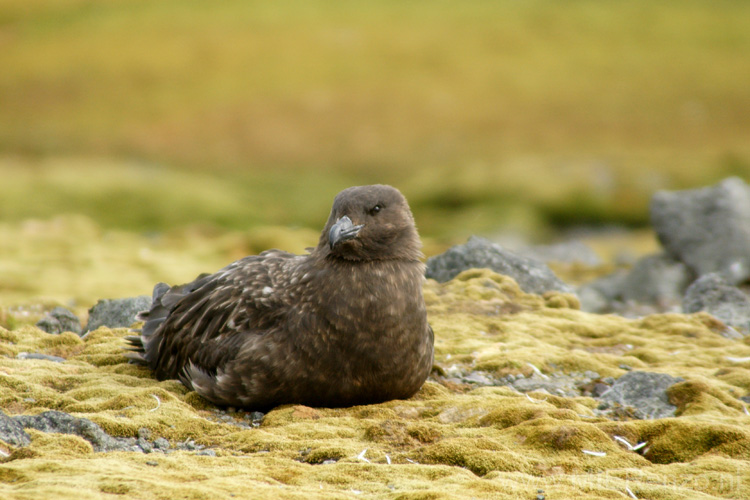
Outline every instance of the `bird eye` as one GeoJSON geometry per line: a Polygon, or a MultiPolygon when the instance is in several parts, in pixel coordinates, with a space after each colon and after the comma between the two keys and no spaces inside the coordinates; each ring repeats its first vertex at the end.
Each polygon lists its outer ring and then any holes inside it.
{"type": "Polygon", "coordinates": [[[376,204],[374,207],[369,210],[369,214],[374,216],[375,215],[380,212],[383,207],[379,204],[376,204]]]}

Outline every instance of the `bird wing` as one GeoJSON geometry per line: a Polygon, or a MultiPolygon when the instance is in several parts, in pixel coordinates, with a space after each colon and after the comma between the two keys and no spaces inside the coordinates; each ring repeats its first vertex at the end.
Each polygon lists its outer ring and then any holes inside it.
{"type": "Polygon", "coordinates": [[[285,311],[284,283],[288,281],[288,265],[295,255],[276,250],[270,250],[259,255],[247,257],[235,262],[213,274],[200,276],[193,282],[168,289],[155,290],[154,304],[149,312],[141,317],[146,320],[142,336],[146,359],[159,379],[183,377],[185,368],[190,365],[212,375],[238,352],[241,345],[254,335],[262,335],[276,324],[285,311]]]}

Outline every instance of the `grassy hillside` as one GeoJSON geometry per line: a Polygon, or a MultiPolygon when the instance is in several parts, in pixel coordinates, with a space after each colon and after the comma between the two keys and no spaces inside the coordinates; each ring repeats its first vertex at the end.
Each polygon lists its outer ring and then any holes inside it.
{"type": "MultiPolygon", "coordinates": [[[[49,174],[44,158],[61,158],[70,165],[86,158],[73,172],[87,171],[70,190],[64,202],[48,196],[46,209],[14,206],[4,212],[18,217],[64,211],[86,211],[105,223],[157,225],[174,222],[173,217],[142,214],[142,192],[123,203],[118,190],[108,198],[119,215],[100,217],[101,206],[91,207],[90,192],[110,188],[101,176],[112,158],[172,177],[173,170],[216,171],[231,192],[240,188],[247,203],[257,206],[269,196],[279,205],[302,203],[299,214],[327,204],[339,187],[354,183],[382,181],[397,184],[413,197],[431,232],[432,220],[447,217],[448,233],[489,230],[527,210],[532,223],[616,220],[643,222],[648,198],[655,188],[701,184],[729,174],[750,175],[750,4],[742,1],[687,1],[604,3],[596,1],[406,2],[245,1],[47,0],[5,0],[0,7],[0,145],[5,189],[17,191],[27,184],[28,170],[42,183],[56,183],[60,172],[49,174]]],[[[204,219],[236,227],[246,224],[248,213],[232,216],[199,199],[177,219],[182,222],[204,219]]],[[[277,217],[276,207],[258,217],[269,223],[310,223],[304,216],[277,217]]],[[[155,189],[146,175],[136,183],[155,189]]]]}

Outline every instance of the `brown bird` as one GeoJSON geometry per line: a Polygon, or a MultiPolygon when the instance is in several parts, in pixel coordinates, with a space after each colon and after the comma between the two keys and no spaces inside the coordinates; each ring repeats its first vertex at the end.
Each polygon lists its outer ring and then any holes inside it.
{"type": "Polygon", "coordinates": [[[337,195],[317,247],[300,256],[274,249],[236,261],[215,273],[201,275],[192,282],[171,288],[162,282],[154,287],[152,308],[138,316],[144,323],[140,336],[129,337],[132,361],[149,366],[159,380],[176,378],[216,405],[262,410],[287,403],[334,407],[373,403],[410,397],[420,388],[431,370],[433,359],[433,332],[427,321],[422,291],[424,267],[421,261],[421,243],[407,201],[397,189],[383,185],[350,187],[337,195]]]}

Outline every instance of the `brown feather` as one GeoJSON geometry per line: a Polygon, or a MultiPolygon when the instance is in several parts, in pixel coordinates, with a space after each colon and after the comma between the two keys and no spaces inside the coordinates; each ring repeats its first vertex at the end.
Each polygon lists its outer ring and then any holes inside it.
{"type": "Polygon", "coordinates": [[[423,273],[419,238],[406,200],[394,187],[378,185],[349,188],[336,197],[328,222],[322,232],[318,246],[302,257],[273,249],[235,262],[213,274],[201,276],[191,283],[170,288],[161,283],[155,287],[152,309],[140,315],[144,323],[140,337],[130,337],[131,360],[148,365],[159,379],[178,378],[215,404],[263,410],[286,402],[320,406],[348,406],[409,397],[421,387],[433,364],[433,333],[428,324],[422,295],[423,273]],[[332,246],[328,239],[332,227],[346,215],[358,233],[332,246]]]}

